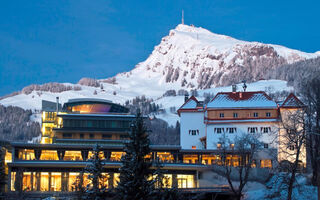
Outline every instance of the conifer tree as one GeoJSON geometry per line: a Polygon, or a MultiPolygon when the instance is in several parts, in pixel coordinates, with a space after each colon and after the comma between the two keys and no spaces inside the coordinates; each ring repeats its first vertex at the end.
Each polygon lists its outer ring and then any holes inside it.
{"type": "Polygon", "coordinates": [[[0,196],[2,196],[4,192],[4,186],[6,182],[5,167],[4,156],[5,158],[5,151],[6,151],[1,145],[0,147],[0,196]]]}
{"type": "Polygon", "coordinates": [[[91,158],[89,160],[90,164],[88,164],[84,170],[85,173],[88,173],[88,178],[90,181],[90,185],[89,183],[86,187],[86,193],[87,199],[91,199],[95,200],[100,199],[105,195],[106,195],[106,185],[104,184],[106,179],[108,179],[107,175],[103,174],[103,161],[99,155],[100,151],[100,146],[96,145],[93,150],[93,154],[91,158]]]}
{"type": "Polygon", "coordinates": [[[148,179],[151,175],[150,168],[152,164],[151,162],[145,160],[145,156],[150,153],[148,134],[145,126],[140,112],[138,111],[135,121],[131,124],[131,131],[129,134],[130,141],[125,145],[125,155],[122,159],[122,166],[120,169],[120,181],[117,188],[118,199],[129,200],[139,200],[150,199],[153,189],[153,181],[148,179]]]}

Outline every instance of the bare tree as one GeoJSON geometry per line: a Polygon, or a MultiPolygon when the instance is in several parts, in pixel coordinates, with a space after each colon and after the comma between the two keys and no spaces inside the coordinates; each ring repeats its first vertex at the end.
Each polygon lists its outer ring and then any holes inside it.
{"type": "Polygon", "coordinates": [[[234,140],[230,140],[225,133],[219,138],[220,150],[221,163],[223,167],[223,175],[227,180],[232,191],[236,197],[236,198],[240,200],[242,196],[242,192],[244,188],[248,181],[249,176],[251,169],[255,164],[255,159],[256,155],[261,147],[261,142],[257,139],[260,137],[259,134],[247,134],[243,133],[236,136],[234,140]],[[227,157],[232,154],[239,156],[236,161],[227,157]],[[239,185],[237,188],[235,183],[233,182],[234,178],[239,181],[239,185]]]}
{"type": "Polygon", "coordinates": [[[283,161],[287,161],[285,166],[282,164],[281,169],[289,172],[288,180],[286,181],[288,188],[287,199],[290,200],[292,199],[292,194],[294,183],[296,180],[296,175],[303,166],[302,164],[306,161],[306,155],[305,144],[307,135],[305,129],[305,113],[303,109],[290,109],[288,110],[281,111],[282,122],[282,126],[280,127],[278,155],[280,160],[284,163],[283,161]]]}
{"type": "MultiPolygon", "coordinates": [[[[319,161],[320,153],[320,78],[316,77],[304,84],[302,88],[300,88],[303,98],[303,100],[306,106],[306,121],[307,143],[306,145],[308,153],[308,157],[311,165],[313,177],[312,178],[312,185],[318,185],[318,192],[320,186],[319,182],[320,182],[319,172],[320,168],[320,159],[319,161]]],[[[319,191],[317,195],[320,195],[319,191]]],[[[317,198],[320,199],[320,196],[317,198]]]]}

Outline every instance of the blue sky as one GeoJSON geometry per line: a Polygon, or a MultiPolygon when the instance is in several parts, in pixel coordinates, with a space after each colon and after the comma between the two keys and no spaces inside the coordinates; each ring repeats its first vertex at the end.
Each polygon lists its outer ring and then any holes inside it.
{"type": "Polygon", "coordinates": [[[251,1],[227,0],[177,1],[169,0],[153,1],[149,0],[141,1],[135,1],[117,0],[113,1],[101,0],[72,0],[54,0],[50,1],[32,0],[25,1],[3,0],[0,7],[0,96],[19,90],[32,83],[39,84],[50,82],[69,82],[76,83],[81,77],[106,78],[121,72],[130,70],[139,62],[144,61],[162,38],[181,21],[181,9],[185,11],[185,23],[203,27],[213,32],[227,35],[244,40],[278,44],[308,52],[314,52],[320,50],[320,38],[319,13],[320,1],[312,1],[308,0],[300,1],[275,1],[271,0],[251,1]]]}

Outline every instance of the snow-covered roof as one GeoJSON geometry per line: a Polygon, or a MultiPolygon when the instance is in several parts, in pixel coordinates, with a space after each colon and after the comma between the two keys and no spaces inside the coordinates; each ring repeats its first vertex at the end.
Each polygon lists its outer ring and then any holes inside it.
{"type": "Polygon", "coordinates": [[[284,102],[279,105],[283,108],[289,108],[304,107],[305,105],[292,93],[291,92],[287,98],[286,98],[284,102]]]}
{"type": "Polygon", "coordinates": [[[277,104],[264,92],[261,91],[257,92],[222,92],[217,94],[212,100],[212,101],[207,104],[207,108],[223,109],[240,108],[277,108],[277,104]]]}

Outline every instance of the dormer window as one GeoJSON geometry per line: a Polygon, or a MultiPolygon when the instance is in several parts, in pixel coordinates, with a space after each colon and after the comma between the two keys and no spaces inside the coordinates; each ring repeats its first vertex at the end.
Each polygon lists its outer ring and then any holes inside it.
{"type": "Polygon", "coordinates": [[[254,112],[253,116],[256,117],[258,117],[258,113],[256,112],[254,112]]]}
{"type": "Polygon", "coordinates": [[[224,113],[220,113],[220,118],[224,118],[224,113]]]}

